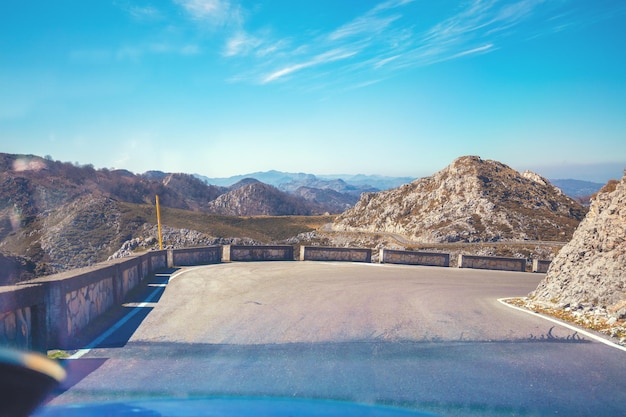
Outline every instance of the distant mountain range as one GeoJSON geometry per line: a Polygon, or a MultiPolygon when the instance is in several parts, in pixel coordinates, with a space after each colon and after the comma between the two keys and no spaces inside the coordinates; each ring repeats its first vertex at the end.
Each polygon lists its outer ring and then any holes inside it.
{"type": "MultiPolygon", "coordinates": [[[[153,206],[155,195],[159,195],[161,206],[189,211],[232,216],[280,216],[348,213],[341,218],[359,221],[374,214],[349,210],[363,197],[392,190],[403,199],[407,188],[419,188],[422,181],[407,177],[316,175],[275,171],[261,172],[226,178],[208,178],[196,175],[155,171],[138,174],[125,170],[96,169],[90,165],[81,166],[32,155],[0,154],[0,251],[5,257],[0,260],[0,275],[10,274],[16,280],[24,273],[39,275],[89,265],[104,260],[125,242],[137,236],[145,225],[145,221],[138,217],[128,203],[153,206]]],[[[602,185],[578,180],[555,180],[554,184],[560,186],[571,197],[595,193],[602,185]]],[[[495,220],[473,219],[474,229],[489,228],[495,220]]],[[[412,223],[419,221],[410,209],[397,215],[412,223]]],[[[571,236],[570,226],[579,221],[577,216],[569,221],[566,236],[571,236]]],[[[452,189],[444,198],[453,201],[457,196],[452,189]]],[[[431,196],[425,191],[419,198],[425,201],[431,196]]],[[[500,229],[494,222],[494,238],[500,229]]],[[[508,221],[516,232],[516,222],[508,221]]],[[[495,200],[489,204],[503,205],[495,200]]],[[[558,225],[560,220],[551,223],[558,225]]]]}
{"type": "MultiPolygon", "coordinates": [[[[357,197],[363,192],[371,192],[389,190],[411,182],[417,179],[412,177],[398,177],[374,175],[352,175],[348,174],[342,175],[317,175],[305,173],[292,173],[273,170],[262,172],[257,172],[229,177],[211,178],[197,174],[193,175],[210,185],[229,187],[245,179],[254,179],[273,186],[285,192],[294,193],[300,187],[314,188],[326,190],[330,189],[340,193],[356,195],[357,197]]],[[[599,191],[604,184],[573,179],[549,179],[550,183],[559,188],[568,196],[577,199],[584,199],[599,191]]]]}
{"type": "Polygon", "coordinates": [[[573,198],[583,198],[588,197],[598,192],[604,185],[604,184],[586,181],[571,179],[555,179],[550,181],[551,183],[562,190],[565,194],[573,198]]]}
{"type": "Polygon", "coordinates": [[[354,194],[358,195],[363,192],[384,190],[394,188],[412,181],[416,178],[410,177],[395,177],[375,175],[316,175],[304,173],[291,173],[273,170],[264,172],[256,172],[244,175],[239,175],[223,178],[211,178],[197,174],[193,175],[208,184],[228,187],[244,179],[252,178],[287,192],[295,192],[299,187],[303,187],[323,189],[330,189],[342,193],[354,194]]]}

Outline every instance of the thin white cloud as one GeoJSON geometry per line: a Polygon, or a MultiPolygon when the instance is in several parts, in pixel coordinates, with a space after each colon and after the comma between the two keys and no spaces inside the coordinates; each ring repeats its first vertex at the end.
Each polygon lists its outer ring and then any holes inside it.
{"type": "Polygon", "coordinates": [[[227,40],[225,48],[224,55],[228,57],[239,55],[244,55],[248,53],[252,50],[258,48],[262,44],[262,40],[245,32],[241,30],[235,33],[227,40]]]}
{"type": "Polygon", "coordinates": [[[230,9],[230,2],[227,0],[174,0],[175,3],[183,7],[191,17],[198,20],[215,19],[221,19],[225,17],[230,9]]]}
{"type": "Polygon", "coordinates": [[[161,12],[157,8],[149,6],[142,7],[140,6],[130,6],[125,10],[135,19],[141,21],[152,21],[161,20],[163,17],[161,12]]]}
{"type": "Polygon", "coordinates": [[[339,49],[335,49],[321,54],[314,57],[309,61],[288,66],[276,71],[275,71],[268,75],[263,79],[263,83],[267,83],[278,80],[278,79],[295,72],[306,68],[346,59],[358,54],[356,51],[347,51],[339,49]]]}
{"type": "Polygon", "coordinates": [[[329,35],[329,40],[334,41],[339,40],[344,38],[356,36],[364,34],[370,36],[383,31],[395,21],[401,18],[401,15],[396,15],[387,17],[383,17],[369,16],[360,17],[345,25],[336,30],[329,35]]]}
{"type": "Polygon", "coordinates": [[[460,52],[449,57],[449,59],[453,59],[460,58],[465,56],[479,54],[488,52],[494,49],[494,45],[492,44],[487,44],[489,45],[485,45],[471,49],[460,52]]]}
{"type": "Polygon", "coordinates": [[[398,68],[404,68],[414,66],[431,65],[440,62],[452,60],[464,57],[492,52],[499,49],[496,45],[515,33],[515,28],[531,19],[537,11],[545,2],[541,0],[520,0],[516,2],[504,4],[496,0],[476,0],[460,11],[436,24],[424,32],[417,42],[417,46],[404,52],[403,58],[395,62],[398,68]]]}
{"type": "MultiPolygon", "coordinates": [[[[506,48],[511,39],[527,40],[536,32],[548,33],[563,29],[572,19],[563,12],[569,3],[565,1],[531,0],[474,0],[461,3],[449,14],[433,24],[425,26],[423,16],[420,12],[429,6],[414,0],[386,0],[330,29],[312,28],[298,32],[278,35],[280,28],[267,29],[263,32],[244,29],[251,24],[240,19],[236,28],[227,36],[222,54],[232,59],[245,59],[246,72],[230,76],[231,81],[248,81],[266,84],[285,79],[298,80],[303,88],[312,88],[303,81],[320,85],[333,85],[341,83],[359,85],[359,79],[387,79],[393,72],[457,59],[474,57],[506,48]],[[334,66],[325,67],[323,71],[302,71],[307,68],[318,67],[331,62],[336,62],[334,66]],[[551,19],[559,14],[568,18],[551,19]]],[[[179,3],[221,4],[233,8],[229,2],[214,0],[173,0],[179,3]]],[[[577,10],[578,19],[589,18],[577,10]]]]}
{"type": "Polygon", "coordinates": [[[382,67],[389,63],[394,61],[400,58],[400,55],[394,55],[394,56],[383,58],[374,63],[373,67],[377,69],[382,67]]]}

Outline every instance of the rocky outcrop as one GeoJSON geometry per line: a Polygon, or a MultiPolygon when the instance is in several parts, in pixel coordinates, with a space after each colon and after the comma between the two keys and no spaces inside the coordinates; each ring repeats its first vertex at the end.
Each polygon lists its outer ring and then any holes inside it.
{"type": "Polygon", "coordinates": [[[528,172],[521,174],[506,165],[496,161],[484,160],[476,156],[466,156],[457,159],[451,165],[429,177],[419,179],[395,189],[376,193],[364,193],[356,205],[339,216],[332,227],[337,231],[354,231],[399,234],[417,242],[429,243],[438,242],[468,242],[514,240],[535,240],[568,241],[586,213],[586,209],[563,193],[546,179],[536,174],[528,172]]]}
{"type": "Polygon", "coordinates": [[[49,264],[56,272],[91,265],[106,259],[106,254],[112,252],[120,243],[122,228],[122,214],[118,202],[110,198],[99,196],[83,196],[47,214],[43,219],[41,228],[36,231],[41,235],[38,243],[44,253],[49,264]]]}
{"type": "Polygon", "coordinates": [[[37,269],[36,271],[37,265],[33,262],[23,257],[11,256],[7,256],[1,253],[0,254],[0,286],[5,285],[11,285],[16,283],[34,278],[36,275],[37,269]]]}
{"type": "MultiPolygon", "coordinates": [[[[167,226],[162,226],[162,241],[164,249],[175,249],[199,246],[230,245],[249,245],[253,246],[262,244],[261,242],[248,238],[217,238],[195,230],[174,228],[167,226]]],[[[108,260],[121,258],[132,255],[138,252],[148,250],[155,250],[159,249],[158,234],[158,227],[155,225],[149,225],[145,224],[141,231],[137,231],[137,237],[124,241],[119,250],[109,256],[108,260]]]]}
{"type": "Polygon", "coordinates": [[[270,215],[276,216],[287,215],[307,215],[311,214],[310,208],[304,200],[287,194],[270,185],[258,182],[254,182],[235,189],[225,194],[208,203],[207,208],[208,212],[224,215],[241,216],[270,215]]]}
{"type": "Polygon", "coordinates": [[[313,207],[315,207],[318,213],[322,213],[326,212],[333,213],[340,213],[352,207],[358,200],[357,196],[345,193],[341,193],[330,189],[323,189],[307,187],[299,187],[292,193],[295,195],[311,203],[313,207]]]}
{"type": "Polygon", "coordinates": [[[534,301],[546,303],[571,311],[595,309],[599,311],[604,310],[616,320],[626,318],[626,174],[621,181],[613,181],[606,185],[592,200],[590,210],[574,234],[573,238],[558,254],[552,263],[545,278],[529,297],[534,301]]]}

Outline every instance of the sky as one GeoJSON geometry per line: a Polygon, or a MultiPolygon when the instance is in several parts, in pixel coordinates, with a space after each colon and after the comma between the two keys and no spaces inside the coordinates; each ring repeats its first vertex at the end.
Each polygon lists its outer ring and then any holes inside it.
{"type": "Polygon", "coordinates": [[[500,161],[520,171],[528,169],[550,178],[572,178],[600,182],[622,177],[626,162],[626,2],[610,0],[472,0],[358,0],[157,0],[3,0],[0,4],[0,152],[51,156],[54,160],[141,172],[153,170],[194,173],[216,178],[267,170],[321,174],[370,174],[418,177],[433,174],[464,154],[500,161]]]}

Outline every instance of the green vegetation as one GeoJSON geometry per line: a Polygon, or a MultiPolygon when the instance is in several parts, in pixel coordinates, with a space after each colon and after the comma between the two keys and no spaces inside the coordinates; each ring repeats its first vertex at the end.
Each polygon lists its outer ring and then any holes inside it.
{"type": "Polygon", "coordinates": [[[71,355],[67,352],[63,350],[51,350],[47,352],[47,357],[50,359],[58,360],[62,359],[66,359],[70,357],[71,355]]]}

